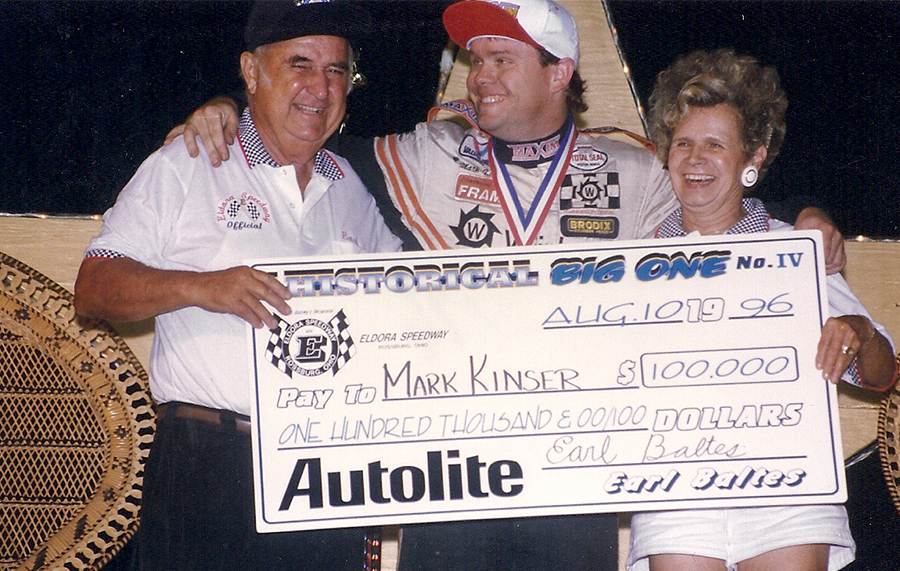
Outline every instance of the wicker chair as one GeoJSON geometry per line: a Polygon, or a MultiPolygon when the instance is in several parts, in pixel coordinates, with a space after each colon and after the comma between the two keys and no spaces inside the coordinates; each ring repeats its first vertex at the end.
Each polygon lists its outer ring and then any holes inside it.
{"type": "Polygon", "coordinates": [[[132,536],[138,524],[143,468],[154,433],[155,419],[145,371],[115,331],[100,323],[82,323],[76,318],[71,293],[16,259],[0,253],[0,570],[99,569],[132,536]]]}
{"type": "MultiPolygon", "coordinates": [[[[900,513],[900,388],[896,385],[884,398],[881,405],[878,424],[878,445],[882,468],[890,494],[896,508],[900,513]]],[[[900,354],[897,359],[900,366],[900,354]]]]}

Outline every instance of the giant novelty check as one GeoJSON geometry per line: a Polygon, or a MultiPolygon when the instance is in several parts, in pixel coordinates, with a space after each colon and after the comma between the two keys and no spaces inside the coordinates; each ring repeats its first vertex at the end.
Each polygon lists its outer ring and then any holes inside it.
{"type": "Polygon", "coordinates": [[[828,308],[820,242],[810,232],[614,243],[579,249],[570,246],[378,255],[341,260],[265,261],[253,266],[278,276],[293,294],[292,312],[276,330],[252,330],[253,444],[258,529],[262,532],[417,522],[681,508],[843,502],[845,490],[835,391],[814,366],[816,343],[828,308]]]}

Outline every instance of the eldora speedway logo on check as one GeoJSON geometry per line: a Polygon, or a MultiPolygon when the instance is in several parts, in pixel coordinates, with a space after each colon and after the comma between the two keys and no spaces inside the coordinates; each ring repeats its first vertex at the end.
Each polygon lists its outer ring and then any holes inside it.
{"type": "Polygon", "coordinates": [[[304,319],[293,324],[286,330],[284,342],[286,353],[286,364],[295,372],[303,376],[319,376],[332,368],[336,360],[337,337],[332,328],[326,323],[317,319],[304,319]]]}
{"type": "Polygon", "coordinates": [[[349,333],[349,325],[342,309],[328,322],[313,318],[306,318],[291,324],[279,318],[279,325],[273,330],[266,349],[266,356],[274,366],[290,377],[297,375],[304,377],[312,377],[321,375],[329,371],[334,375],[355,353],[355,345],[349,333]]]}

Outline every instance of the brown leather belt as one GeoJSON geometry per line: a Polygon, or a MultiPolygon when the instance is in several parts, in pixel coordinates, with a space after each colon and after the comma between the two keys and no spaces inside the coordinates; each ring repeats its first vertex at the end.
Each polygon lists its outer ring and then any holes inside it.
{"type": "Polygon", "coordinates": [[[231,428],[239,433],[250,434],[251,430],[250,417],[230,411],[214,409],[181,402],[169,402],[157,406],[158,417],[162,419],[166,417],[188,419],[226,428],[231,428]]]}

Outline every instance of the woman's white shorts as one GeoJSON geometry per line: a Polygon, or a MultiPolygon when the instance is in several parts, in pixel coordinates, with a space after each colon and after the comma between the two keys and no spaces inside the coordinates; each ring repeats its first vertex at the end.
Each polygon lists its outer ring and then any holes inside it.
{"type": "Polygon", "coordinates": [[[653,554],[671,553],[697,555],[724,560],[729,571],[737,570],[737,563],[772,550],[790,546],[808,544],[830,544],[828,571],[837,571],[855,559],[855,546],[850,531],[846,511],[842,505],[821,505],[749,508],[686,510],[637,513],[631,519],[631,547],[626,566],[629,571],[647,571],[650,567],[648,557],[653,554]]]}

